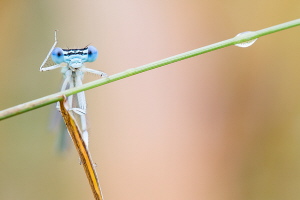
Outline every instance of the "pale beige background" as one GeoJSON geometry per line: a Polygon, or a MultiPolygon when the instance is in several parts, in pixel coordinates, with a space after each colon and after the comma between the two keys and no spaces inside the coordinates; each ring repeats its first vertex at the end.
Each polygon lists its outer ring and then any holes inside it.
{"type": "MultiPolygon", "coordinates": [[[[300,84],[299,27],[260,38],[251,48],[229,47],[115,82],[92,90],[87,91],[90,146],[106,200],[146,200],[150,199],[195,200],[234,200],[247,199],[276,200],[300,198],[300,84]]],[[[0,15],[1,97],[0,110],[59,91],[61,77],[59,70],[43,73],[39,73],[39,66],[53,43],[53,30],[58,29],[59,47],[81,48],[90,43],[98,48],[100,55],[98,61],[87,66],[112,74],[229,38],[240,32],[264,28],[298,18],[300,11],[299,1],[294,0],[282,1],[195,1],[189,0],[169,1],[159,0],[107,1],[103,0],[71,1],[15,1],[0,1],[0,15]]],[[[61,155],[54,150],[56,134],[51,134],[47,128],[52,105],[0,122],[1,131],[0,150],[0,199],[18,200],[93,199],[84,171],[78,163],[78,156],[73,148],[61,155]]],[[[85,81],[95,80],[96,76],[88,76],[85,81]]]]}

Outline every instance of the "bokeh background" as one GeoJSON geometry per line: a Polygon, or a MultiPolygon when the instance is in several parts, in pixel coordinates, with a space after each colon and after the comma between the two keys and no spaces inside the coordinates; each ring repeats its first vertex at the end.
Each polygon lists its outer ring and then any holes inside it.
{"type": "MultiPolygon", "coordinates": [[[[173,64],[87,91],[90,149],[96,163],[102,189],[106,200],[190,199],[221,200],[265,200],[300,199],[300,47],[299,39],[300,31],[297,27],[260,38],[254,45],[248,48],[229,47],[173,64]]],[[[90,44],[98,48],[100,56],[96,63],[88,63],[88,67],[112,74],[230,38],[243,31],[256,30],[299,18],[300,5],[298,0],[277,1],[263,0],[245,1],[141,0],[124,1],[92,0],[66,0],[40,1],[34,0],[22,1],[0,1],[0,52],[1,60],[0,75],[1,110],[59,91],[61,80],[60,70],[39,73],[39,67],[53,43],[53,30],[58,29],[58,47],[80,48],[90,44]]],[[[55,148],[57,133],[49,131],[49,118],[53,106],[47,106],[0,122],[1,131],[0,148],[0,200],[18,200],[93,199],[83,168],[79,165],[77,153],[72,146],[64,153],[58,153],[55,148]]],[[[85,77],[85,82],[97,79],[93,75],[85,77]]]]}

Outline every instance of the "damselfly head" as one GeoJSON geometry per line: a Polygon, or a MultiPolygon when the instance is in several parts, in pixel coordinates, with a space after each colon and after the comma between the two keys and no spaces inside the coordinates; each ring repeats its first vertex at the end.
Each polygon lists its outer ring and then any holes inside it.
{"type": "Polygon", "coordinates": [[[75,69],[80,67],[84,65],[82,64],[85,62],[93,62],[97,59],[98,55],[98,52],[96,48],[92,46],[90,46],[80,49],[68,49],[54,48],[51,54],[51,57],[54,63],[55,62],[57,64],[66,63],[71,67],[75,69]]]}

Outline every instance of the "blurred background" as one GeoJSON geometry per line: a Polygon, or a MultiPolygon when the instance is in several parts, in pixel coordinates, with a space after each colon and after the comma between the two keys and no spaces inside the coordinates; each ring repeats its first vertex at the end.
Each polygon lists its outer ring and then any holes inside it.
{"type": "MultiPolygon", "coordinates": [[[[105,200],[191,199],[220,200],[261,199],[265,200],[300,199],[300,85],[299,26],[260,38],[249,49],[232,46],[131,77],[87,91],[90,148],[98,173],[105,200]]],[[[230,38],[241,32],[257,30],[299,18],[300,4],[297,0],[277,1],[264,0],[256,1],[201,1],[185,0],[173,1],[155,0],[111,1],[105,0],[27,1],[0,1],[0,49],[1,61],[0,74],[1,110],[60,91],[61,78],[60,69],[42,73],[38,70],[54,41],[54,30],[58,29],[58,47],[81,48],[89,44],[98,48],[100,58],[95,62],[86,65],[91,68],[101,70],[111,75],[122,71],[230,38]]],[[[49,122],[53,106],[47,106],[0,122],[1,131],[0,150],[0,199],[20,200],[93,199],[83,168],[79,165],[77,151],[71,146],[65,153],[59,153],[55,148],[57,133],[49,131],[49,122]]],[[[95,80],[97,76],[87,75],[84,82],[95,80]]]]}

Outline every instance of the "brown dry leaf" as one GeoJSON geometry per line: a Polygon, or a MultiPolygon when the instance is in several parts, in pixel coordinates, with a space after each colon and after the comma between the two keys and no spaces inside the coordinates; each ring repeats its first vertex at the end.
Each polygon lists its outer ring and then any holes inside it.
{"type": "Polygon", "coordinates": [[[81,132],[74,118],[70,112],[68,110],[68,105],[65,96],[64,98],[60,103],[61,113],[69,133],[79,154],[80,158],[81,161],[88,179],[93,193],[96,200],[103,200],[103,198],[100,187],[96,171],[93,164],[91,156],[81,136],[81,132]]]}

